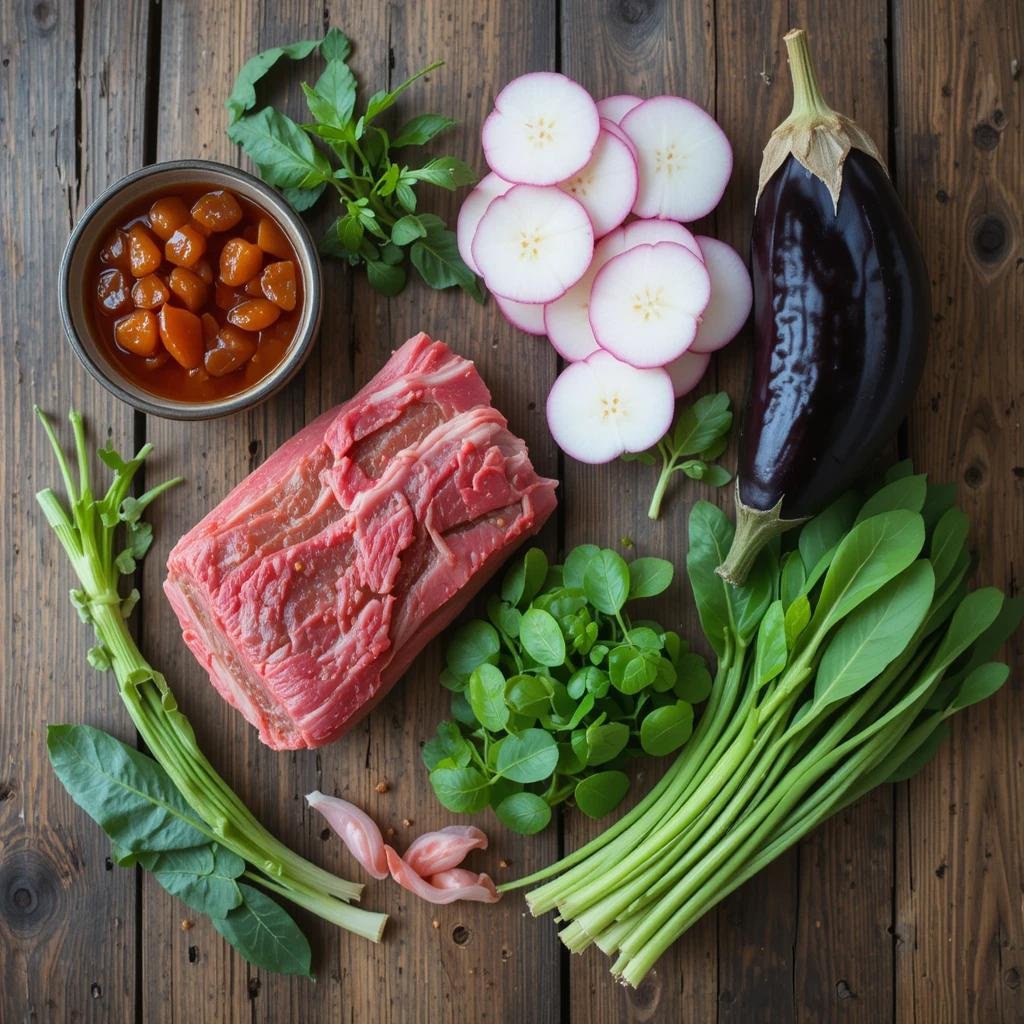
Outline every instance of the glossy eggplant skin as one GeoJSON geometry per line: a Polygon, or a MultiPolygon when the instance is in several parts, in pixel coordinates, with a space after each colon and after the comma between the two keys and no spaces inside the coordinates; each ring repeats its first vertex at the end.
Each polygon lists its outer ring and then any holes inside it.
{"type": "Polygon", "coordinates": [[[903,419],[922,373],[931,318],[929,281],[917,238],[888,176],[876,160],[857,149],[846,157],[837,211],[824,184],[790,155],[761,191],[755,215],[752,242],[755,342],[754,365],[740,447],[739,484],[742,503],[766,511],[782,499],[782,518],[797,519],[818,513],[857,479],[903,419]]]}

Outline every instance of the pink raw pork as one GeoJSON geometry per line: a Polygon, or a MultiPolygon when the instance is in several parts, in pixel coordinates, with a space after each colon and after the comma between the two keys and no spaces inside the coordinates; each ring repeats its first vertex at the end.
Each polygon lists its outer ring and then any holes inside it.
{"type": "Polygon", "coordinates": [[[422,648],[457,615],[518,544],[538,530],[555,508],[554,481],[537,476],[523,441],[510,433],[473,364],[422,333],[406,342],[356,397],[316,419],[269,458],[177,543],[170,555],[164,589],[182,625],[184,639],[222,696],[259,729],[261,741],[278,750],[318,747],[337,739],[374,706],[410,665],[422,648]]]}

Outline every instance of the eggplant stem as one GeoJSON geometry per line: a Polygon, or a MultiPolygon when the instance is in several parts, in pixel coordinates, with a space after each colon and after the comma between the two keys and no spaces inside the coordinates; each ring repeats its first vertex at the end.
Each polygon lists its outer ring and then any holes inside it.
{"type": "Polygon", "coordinates": [[[747,506],[740,497],[739,482],[737,478],[735,502],[736,512],[736,530],[728,553],[723,563],[714,571],[727,582],[734,586],[743,585],[760,552],[776,536],[805,522],[807,517],[795,519],[785,519],[781,518],[782,497],[771,509],[763,510],[747,506]]]}
{"type": "Polygon", "coordinates": [[[807,33],[802,29],[793,29],[783,37],[787,48],[793,91],[793,108],[785,123],[812,124],[835,121],[836,113],[826,102],[819,86],[808,42],[807,33]]]}

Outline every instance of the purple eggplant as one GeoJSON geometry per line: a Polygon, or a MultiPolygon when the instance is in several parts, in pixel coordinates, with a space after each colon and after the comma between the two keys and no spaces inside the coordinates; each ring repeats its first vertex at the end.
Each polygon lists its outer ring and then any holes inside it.
{"type": "Polygon", "coordinates": [[[918,240],[872,140],[851,121],[827,107],[818,88],[803,30],[786,35],[794,90],[793,112],[774,132],[764,154],[755,209],[752,243],[755,345],[751,383],[740,442],[736,535],[718,574],[733,583],[742,583],[761,548],[773,537],[822,510],[858,478],[899,426],[918,384],[925,359],[930,310],[929,282],[918,240]]]}

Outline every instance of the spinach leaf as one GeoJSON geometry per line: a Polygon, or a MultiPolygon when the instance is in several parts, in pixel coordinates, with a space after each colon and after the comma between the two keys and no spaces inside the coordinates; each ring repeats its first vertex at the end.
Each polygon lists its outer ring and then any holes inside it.
{"type": "Polygon", "coordinates": [[[759,625],[753,674],[754,685],[760,689],[783,671],[787,663],[789,646],[786,633],[786,613],[783,609],[783,601],[772,601],[759,625]]]}
{"type": "Polygon", "coordinates": [[[957,691],[950,706],[950,713],[961,710],[986,699],[998,691],[1009,677],[1009,666],[1004,663],[988,662],[979,665],[968,674],[957,691]]]}
{"type": "Polygon", "coordinates": [[[897,478],[873,494],[861,508],[855,520],[855,525],[875,515],[898,509],[905,509],[915,512],[920,512],[924,504],[927,487],[926,477],[922,475],[910,475],[897,478]]]}

